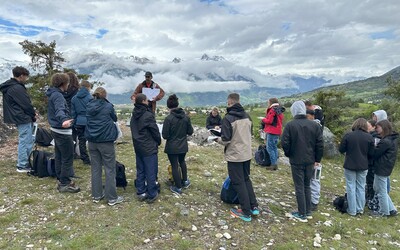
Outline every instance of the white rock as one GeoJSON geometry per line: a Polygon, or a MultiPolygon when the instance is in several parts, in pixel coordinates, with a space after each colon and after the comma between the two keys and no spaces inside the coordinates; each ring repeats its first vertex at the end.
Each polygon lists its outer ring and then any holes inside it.
{"type": "Polygon", "coordinates": [[[314,242],[318,243],[319,245],[322,241],[322,237],[321,239],[320,234],[317,233],[314,238],[314,242]]]}
{"type": "Polygon", "coordinates": [[[197,231],[197,227],[194,225],[193,224],[191,230],[193,231],[197,231]]]}
{"type": "Polygon", "coordinates": [[[199,211],[198,214],[199,216],[203,215],[203,212],[199,211]]]}
{"type": "Polygon", "coordinates": [[[329,221],[325,221],[323,224],[326,226],[331,227],[333,225],[332,221],[328,220],[329,221]]]}
{"type": "Polygon", "coordinates": [[[322,213],[322,212],[319,214],[326,216],[326,217],[330,217],[330,214],[328,213],[322,213]]]}
{"type": "Polygon", "coordinates": [[[230,244],[233,246],[237,246],[237,244],[233,242],[230,244]]]}
{"type": "Polygon", "coordinates": [[[30,244],[26,245],[26,248],[33,248],[35,246],[33,244],[30,244]]]}
{"type": "Polygon", "coordinates": [[[321,244],[320,244],[316,242],[314,242],[313,245],[314,247],[318,248],[322,247],[321,244]]]}
{"type": "Polygon", "coordinates": [[[226,232],[222,235],[227,239],[228,239],[228,240],[232,238],[230,234],[226,232]]]}
{"type": "Polygon", "coordinates": [[[335,234],[335,237],[334,235],[333,240],[337,240],[340,241],[341,239],[341,235],[339,234],[335,234]]]}
{"type": "Polygon", "coordinates": [[[228,229],[228,225],[225,225],[221,227],[223,230],[227,230],[228,229]]]}
{"type": "Polygon", "coordinates": [[[219,233],[218,233],[214,236],[219,239],[223,237],[223,234],[219,233]]]}
{"type": "Polygon", "coordinates": [[[206,177],[211,177],[212,176],[211,172],[207,171],[206,172],[205,170],[203,175],[206,177]]]}
{"type": "Polygon", "coordinates": [[[150,242],[152,240],[148,239],[145,239],[144,242],[146,244],[150,242]]]}

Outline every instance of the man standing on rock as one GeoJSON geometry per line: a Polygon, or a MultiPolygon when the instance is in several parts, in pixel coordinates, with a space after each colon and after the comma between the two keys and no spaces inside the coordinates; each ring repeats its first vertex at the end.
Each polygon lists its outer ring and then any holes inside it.
{"type": "Polygon", "coordinates": [[[145,75],[145,80],[137,86],[134,92],[131,97],[131,99],[134,103],[136,96],[140,93],[142,93],[146,95],[148,99],[148,105],[153,113],[155,113],[156,109],[156,101],[160,100],[164,97],[165,93],[163,89],[156,83],[152,80],[153,77],[151,72],[146,72],[145,75]],[[159,93],[155,96],[147,96],[150,94],[154,91],[156,91],[159,90],[159,93]],[[147,95],[146,91],[148,91],[147,95]]]}
{"type": "Polygon", "coordinates": [[[238,194],[238,199],[242,209],[231,209],[231,214],[236,217],[241,219],[247,222],[251,222],[251,215],[259,215],[258,205],[250,177],[250,164],[252,156],[251,142],[252,128],[252,122],[250,117],[244,110],[240,103],[240,96],[236,93],[232,93],[228,95],[227,104],[227,113],[222,121],[221,130],[221,136],[217,141],[225,146],[225,158],[228,163],[228,172],[234,189],[238,194]]]}
{"type": "Polygon", "coordinates": [[[26,68],[17,66],[12,71],[14,77],[5,82],[0,85],[0,90],[3,94],[3,114],[4,122],[10,124],[15,124],[17,127],[19,136],[17,170],[19,172],[28,172],[31,170],[29,166],[29,156],[34,143],[32,132],[33,124],[36,120],[36,114],[25,85],[29,77],[29,72],[26,68]]]}

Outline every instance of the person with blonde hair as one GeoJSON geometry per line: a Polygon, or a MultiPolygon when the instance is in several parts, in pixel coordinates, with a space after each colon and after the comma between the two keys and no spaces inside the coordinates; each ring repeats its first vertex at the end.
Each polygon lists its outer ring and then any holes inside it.
{"type": "Polygon", "coordinates": [[[62,192],[78,193],[80,190],[71,179],[71,173],[73,173],[73,148],[74,148],[72,136],[72,131],[73,119],[71,119],[68,106],[63,94],[67,90],[69,83],[69,75],[62,73],[55,73],[51,79],[52,87],[47,90],[46,94],[48,97],[48,121],[51,127],[51,133],[54,139],[55,145],[55,164],[56,174],[59,181],[57,189],[62,192]]]}
{"type": "Polygon", "coordinates": [[[354,216],[357,214],[363,214],[365,205],[365,187],[369,158],[372,156],[374,148],[374,142],[373,137],[369,134],[367,120],[363,118],[357,118],[352,125],[352,131],[346,134],[343,138],[338,149],[341,153],[345,153],[344,174],[346,181],[346,189],[348,205],[347,212],[349,215],[354,216]]]}
{"type": "Polygon", "coordinates": [[[87,106],[87,110],[86,114],[87,118],[87,122],[85,134],[86,138],[89,142],[89,151],[91,159],[91,181],[93,202],[96,203],[100,202],[105,197],[108,201],[108,205],[112,206],[120,203],[124,201],[123,197],[117,195],[116,186],[116,165],[115,148],[114,143],[118,135],[118,131],[115,122],[117,121],[117,117],[113,105],[106,99],[107,93],[103,87],[97,87],[93,94],[94,99],[89,102],[87,106]],[[105,178],[105,187],[103,193],[102,174],[102,166],[104,166],[105,178]]]}

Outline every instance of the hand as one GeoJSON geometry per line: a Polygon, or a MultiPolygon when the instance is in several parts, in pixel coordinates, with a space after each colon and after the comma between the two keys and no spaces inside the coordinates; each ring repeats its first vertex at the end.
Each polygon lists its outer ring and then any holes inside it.
{"type": "Polygon", "coordinates": [[[314,169],[317,169],[320,165],[320,163],[319,162],[315,162],[314,165],[314,169]]]}
{"type": "Polygon", "coordinates": [[[71,127],[72,123],[73,123],[73,119],[68,119],[70,120],[67,120],[62,123],[62,127],[64,128],[68,128],[71,127]]]}
{"type": "Polygon", "coordinates": [[[219,126],[215,126],[215,128],[213,129],[220,130],[220,127],[219,126]]]}

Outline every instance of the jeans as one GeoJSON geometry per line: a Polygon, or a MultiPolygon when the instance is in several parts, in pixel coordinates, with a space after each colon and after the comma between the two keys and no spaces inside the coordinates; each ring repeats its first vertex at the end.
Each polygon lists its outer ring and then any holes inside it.
{"type": "Polygon", "coordinates": [[[384,215],[390,215],[390,211],[395,210],[396,210],[392,201],[387,191],[387,177],[389,176],[380,176],[375,174],[374,178],[374,182],[373,187],[374,185],[374,190],[378,198],[379,202],[380,209],[379,212],[384,215]]]}
{"type": "Polygon", "coordinates": [[[279,135],[271,134],[267,134],[267,139],[266,148],[268,153],[269,153],[271,161],[271,165],[277,165],[278,155],[278,150],[277,146],[278,146],[279,135]]]}
{"type": "Polygon", "coordinates": [[[368,170],[358,171],[351,170],[347,169],[344,169],[344,173],[346,181],[346,189],[348,204],[347,213],[354,216],[358,213],[363,213],[365,205],[365,189],[366,177],[368,170]]]}
{"type": "Polygon", "coordinates": [[[292,177],[294,182],[296,198],[298,207],[298,211],[300,215],[305,215],[311,213],[311,193],[310,182],[313,172],[314,168],[314,164],[309,165],[291,165],[292,177]]]}
{"type": "Polygon", "coordinates": [[[24,168],[28,167],[29,165],[29,156],[32,150],[34,142],[34,137],[32,136],[32,132],[33,124],[31,123],[27,123],[25,124],[21,124],[17,125],[18,132],[19,136],[18,149],[18,154],[17,167],[24,168]]]}
{"type": "Polygon", "coordinates": [[[245,215],[251,215],[251,209],[258,206],[252,183],[250,179],[250,160],[243,162],[228,162],[228,173],[231,179],[231,182],[234,189],[238,194],[239,202],[242,210],[245,215]]]}
{"type": "Polygon", "coordinates": [[[172,169],[172,173],[175,185],[178,189],[182,187],[182,182],[187,180],[187,168],[185,160],[185,157],[186,153],[182,153],[184,154],[168,154],[168,158],[170,162],[172,169]],[[180,169],[179,171],[179,167],[180,165],[180,169]]]}
{"type": "Polygon", "coordinates": [[[89,142],[89,150],[91,158],[91,178],[92,194],[93,198],[99,198],[103,196],[102,171],[102,166],[104,166],[105,178],[105,186],[104,195],[107,200],[114,200],[118,198],[116,188],[116,167],[115,150],[114,143],[112,142],[99,143],[89,142]]]}
{"type": "Polygon", "coordinates": [[[158,189],[156,181],[157,181],[158,169],[158,155],[154,154],[149,156],[143,156],[136,154],[136,164],[137,176],[136,182],[137,194],[140,195],[146,193],[148,198],[151,199],[158,195],[158,189]]]}
{"type": "Polygon", "coordinates": [[[70,177],[73,176],[74,171],[73,170],[73,150],[74,146],[73,141],[71,135],[67,135],[61,134],[51,131],[51,133],[54,139],[55,145],[54,152],[55,150],[55,168],[57,177],[61,184],[62,185],[68,185],[71,181],[70,177]]]}
{"type": "Polygon", "coordinates": [[[85,128],[87,126],[76,126],[75,129],[76,133],[79,143],[79,150],[82,161],[86,163],[90,162],[90,159],[88,153],[87,155],[86,143],[87,141],[85,135],[84,136],[85,128]]]}

